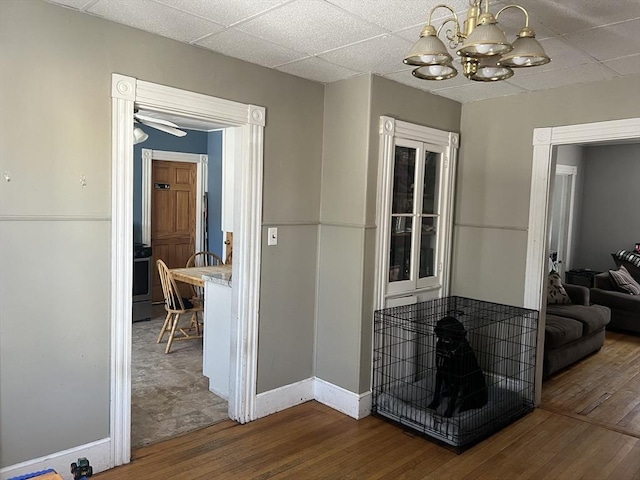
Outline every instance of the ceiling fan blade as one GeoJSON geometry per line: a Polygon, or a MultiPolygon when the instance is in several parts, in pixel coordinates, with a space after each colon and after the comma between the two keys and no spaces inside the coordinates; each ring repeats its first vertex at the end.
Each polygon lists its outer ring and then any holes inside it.
{"type": "Polygon", "coordinates": [[[179,128],[180,127],[176,124],[170,121],[163,119],[153,117],[136,113],[135,112],[134,117],[134,118],[138,119],[142,122],[146,121],[147,122],[156,123],[175,128],[179,128]]]}
{"type": "Polygon", "coordinates": [[[140,123],[159,130],[173,135],[179,137],[183,137],[188,134],[180,129],[154,122],[144,121],[141,119],[139,119],[140,123]]]}

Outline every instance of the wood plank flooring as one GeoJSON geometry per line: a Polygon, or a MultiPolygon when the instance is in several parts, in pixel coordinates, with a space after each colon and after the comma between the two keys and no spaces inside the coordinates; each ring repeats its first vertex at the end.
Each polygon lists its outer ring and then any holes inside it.
{"type": "Polygon", "coordinates": [[[571,415],[640,438],[640,336],[625,335],[619,333],[607,332],[605,345],[600,351],[554,376],[543,384],[542,408],[571,415]]]}
{"type": "Polygon", "coordinates": [[[640,360],[640,338],[608,333],[605,349],[544,383],[542,407],[460,455],[376,417],[370,417],[357,421],[316,402],[309,402],[245,425],[229,421],[135,451],[133,463],[94,476],[97,480],[236,479],[456,479],[610,479],[615,480],[640,479],[640,430],[638,426],[638,371],[640,360]]]}

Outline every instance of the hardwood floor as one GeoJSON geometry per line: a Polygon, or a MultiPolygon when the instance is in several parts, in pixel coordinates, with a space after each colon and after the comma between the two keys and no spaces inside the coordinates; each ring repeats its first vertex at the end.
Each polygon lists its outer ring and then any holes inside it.
{"type": "Polygon", "coordinates": [[[605,344],[601,351],[587,358],[553,377],[543,384],[542,407],[551,411],[564,413],[640,438],[640,336],[636,336],[607,332],[605,344]]]}
{"type": "Polygon", "coordinates": [[[241,479],[291,478],[296,479],[508,479],[640,479],[640,429],[638,425],[640,338],[608,333],[606,345],[601,352],[545,382],[542,407],[460,455],[376,417],[370,417],[357,421],[316,402],[309,402],[245,425],[239,425],[229,421],[138,450],[131,464],[96,475],[97,480],[241,479]]]}

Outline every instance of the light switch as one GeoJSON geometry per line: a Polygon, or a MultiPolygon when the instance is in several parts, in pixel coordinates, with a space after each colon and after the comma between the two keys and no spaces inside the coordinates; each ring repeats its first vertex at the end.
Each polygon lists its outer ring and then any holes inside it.
{"type": "Polygon", "coordinates": [[[277,227],[269,227],[268,230],[268,244],[269,246],[273,245],[277,245],[277,227]]]}

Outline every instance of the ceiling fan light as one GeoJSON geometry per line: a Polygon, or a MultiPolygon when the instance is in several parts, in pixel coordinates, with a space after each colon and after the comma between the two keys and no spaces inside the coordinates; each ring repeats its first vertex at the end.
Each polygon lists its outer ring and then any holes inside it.
{"type": "Polygon", "coordinates": [[[471,57],[485,57],[497,55],[501,55],[510,51],[514,48],[507,40],[505,34],[498,26],[496,21],[492,14],[488,13],[484,13],[480,17],[479,23],[471,33],[467,37],[461,47],[457,52],[458,56],[471,57]]]}
{"type": "Polygon", "coordinates": [[[428,24],[424,29],[419,39],[414,45],[403,61],[407,65],[419,66],[430,65],[438,65],[450,62],[452,58],[444,44],[437,36],[435,28],[428,24]]]}
{"type": "Polygon", "coordinates": [[[426,80],[444,80],[452,78],[456,76],[458,72],[451,64],[444,64],[440,65],[427,65],[417,68],[412,71],[412,75],[419,79],[426,80]]]}
{"type": "Polygon", "coordinates": [[[135,127],[133,131],[133,138],[134,136],[133,144],[135,145],[139,143],[141,143],[147,140],[149,136],[148,135],[148,134],[138,127],[135,127]]]}
{"type": "Polygon", "coordinates": [[[534,36],[520,36],[520,34],[513,44],[513,50],[502,56],[498,64],[513,68],[520,68],[543,65],[552,61],[545,52],[541,44],[536,40],[534,36]]]}

